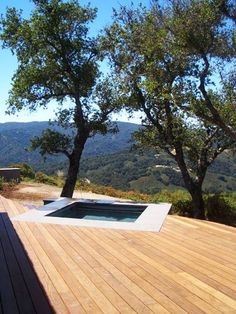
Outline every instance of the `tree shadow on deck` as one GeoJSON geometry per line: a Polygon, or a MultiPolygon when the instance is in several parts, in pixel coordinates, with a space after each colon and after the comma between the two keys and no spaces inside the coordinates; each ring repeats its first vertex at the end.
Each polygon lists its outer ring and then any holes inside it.
{"type": "Polygon", "coordinates": [[[22,242],[21,241],[10,220],[7,213],[0,213],[0,314],[15,314],[19,313],[28,314],[38,313],[43,314],[51,314],[55,312],[37,275],[22,242]]]}

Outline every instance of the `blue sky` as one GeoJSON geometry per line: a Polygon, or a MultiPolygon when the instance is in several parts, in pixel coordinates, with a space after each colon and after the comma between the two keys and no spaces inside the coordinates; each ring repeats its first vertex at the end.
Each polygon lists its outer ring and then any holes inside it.
{"type": "MultiPolygon", "coordinates": [[[[16,59],[9,50],[3,49],[5,50],[0,49],[0,118],[0,123],[11,121],[27,122],[28,121],[38,121],[47,120],[53,117],[53,109],[47,110],[41,110],[34,113],[33,114],[26,111],[23,111],[17,115],[5,115],[6,106],[5,104],[8,97],[8,93],[11,87],[11,79],[14,73],[17,68],[17,64],[16,59]]],[[[119,8],[120,5],[125,5],[129,6],[131,3],[131,1],[125,0],[92,0],[90,1],[82,0],[79,2],[83,5],[90,3],[92,7],[97,7],[98,11],[97,18],[92,26],[92,31],[97,32],[105,26],[111,24],[112,8],[119,8]]],[[[29,0],[0,0],[0,14],[4,15],[7,7],[15,7],[18,9],[22,9],[24,16],[28,17],[33,7],[33,3],[29,0]]],[[[138,5],[141,1],[142,4],[148,5],[150,1],[148,0],[133,0],[134,5],[138,5]]],[[[117,116],[118,120],[127,121],[127,117],[125,113],[120,116],[117,116]]],[[[140,122],[135,117],[131,122],[140,122]]]]}

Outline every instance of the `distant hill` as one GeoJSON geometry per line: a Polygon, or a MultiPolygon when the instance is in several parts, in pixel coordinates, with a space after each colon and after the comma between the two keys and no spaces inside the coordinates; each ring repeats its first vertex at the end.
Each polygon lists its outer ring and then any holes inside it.
{"type": "MultiPolygon", "coordinates": [[[[13,163],[25,162],[38,169],[43,168],[46,166],[43,159],[38,152],[34,152],[30,153],[26,151],[30,144],[30,139],[35,136],[39,136],[43,130],[49,127],[48,122],[36,122],[22,123],[13,122],[7,123],[0,124],[0,166],[6,166],[13,163]]],[[[116,122],[120,132],[114,134],[112,133],[105,135],[107,136],[97,135],[87,141],[83,155],[89,157],[110,154],[127,148],[130,146],[131,134],[139,128],[140,126],[136,124],[121,122],[116,122]]],[[[49,156],[47,159],[47,163],[58,162],[65,160],[64,156],[53,157],[49,156]]],[[[53,127],[57,130],[62,131],[59,127],[53,127]]]]}
{"type": "MultiPolygon", "coordinates": [[[[145,193],[153,194],[158,192],[163,189],[174,190],[179,189],[183,189],[184,185],[180,171],[177,165],[169,156],[164,153],[157,154],[150,150],[144,152],[138,151],[126,151],[118,152],[114,154],[103,156],[99,156],[88,159],[82,161],[81,168],[81,176],[86,178],[94,183],[111,186],[124,190],[134,190],[145,193]]],[[[212,193],[225,191],[229,192],[236,191],[236,156],[228,153],[223,153],[208,170],[204,184],[204,191],[212,193]]]]}
{"type": "MultiPolygon", "coordinates": [[[[98,135],[88,141],[86,145],[82,160],[81,166],[80,177],[86,178],[94,183],[111,186],[124,190],[135,190],[146,193],[155,193],[163,189],[175,190],[184,187],[181,175],[176,164],[169,156],[164,153],[157,154],[151,150],[143,152],[136,150],[130,150],[131,144],[131,134],[141,126],[135,124],[122,122],[118,122],[119,133],[113,134],[108,134],[104,136],[98,135]]],[[[49,174],[53,174],[62,169],[66,174],[67,164],[65,157],[48,157],[45,163],[38,152],[29,153],[25,150],[29,145],[31,137],[41,134],[42,130],[49,126],[47,122],[32,122],[28,123],[10,123],[0,124],[0,166],[6,166],[15,163],[25,162],[31,165],[37,171],[41,170],[49,174]]],[[[213,164],[208,171],[204,185],[204,189],[209,192],[236,191],[236,156],[229,153],[224,153],[213,164]]]]}

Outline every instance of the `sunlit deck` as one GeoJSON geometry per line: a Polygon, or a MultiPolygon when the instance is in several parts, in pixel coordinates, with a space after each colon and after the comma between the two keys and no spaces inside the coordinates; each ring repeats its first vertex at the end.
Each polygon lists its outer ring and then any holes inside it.
{"type": "Polygon", "coordinates": [[[11,221],[11,217],[28,210],[18,203],[0,197],[0,313],[59,313],[161,313],[236,313],[236,229],[222,225],[172,216],[168,217],[160,233],[96,229],[71,226],[31,223],[11,221]]]}

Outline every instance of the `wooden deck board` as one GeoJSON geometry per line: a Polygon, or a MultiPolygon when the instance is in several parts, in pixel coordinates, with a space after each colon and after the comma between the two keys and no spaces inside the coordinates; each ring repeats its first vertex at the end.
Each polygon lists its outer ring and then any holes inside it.
{"type": "Polygon", "coordinates": [[[28,240],[28,234],[26,228],[20,224],[15,224],[15,228],[17,232],[20,237],[24,242],[24,246],[26,247],[32,263],[35,269],[35,270],[39,277],[47,295],[53,306],[56,313],[69,313],[69,311],[67,307],[62,300],[60,295],[57,291],[55,287],[55,282],[56,281],[52,282],[45,269],[45,265],[42,263],[41,256],[40,252],[38,252],[37,245],[35,247],[35,243],[30,235],[28,240]],[[36,254],[39,253],[39,256],[36,254]]]}
{"type": "Polygon", "coordinates": [[[19,266],[13,249],[6,229],[3,220],[1,216],[0,227],[0,235],[3,249],[9,274],[11,281],[12,286],[16,300],[19,312],[24,313],[36,313],[29,291],[19,266]]]}
{"type": "MultiPolygon", "coordinates": [[[[180,268],[178,272],[175,271],[174,274],[171,270],[170,272],[170,267],[167,266],[169,265],[164,265],[162,262],[163,258],[158,260],[157,256],[152,254],[151,250],[146,249],[144,246],[140,246],[140,249],[136,254],[134,248],[136,248],[135,244],[133,242],[132,249],[133,252],[136,256],[136,258],[132,258],[137,261],[138,257],[142,258],[146,265],[150,264],[164,275],[164,278],[170,279],[168,280],[172,282],[172,286],[175,284],[182,285],[182,289],[178,289],[176,286],[176,292],[177,290],[179,295],[183,289],[186,289],[192,292],[192,284],[190,285],[186,282],[182,280],[178,277],[178,273],[179,271],[180,273],[182,268],[180,268]]],[[[211,300],[216,308],[221,305],[223,305],[217,301],[219,300],[213,300],[211,296],[207,295],[204,297],[209,299],[206,300],[211,300]]],[[[166,252],[170,251],[170,246],[166,246],[166,252]]],[[[201,298],[202,296],[201,292],[196,294],[197,295],[201,298]]],[[[131,250],[127,244],[127,248],[130,252],[131,250]]],[[[175,259],[173,257],[172,259],[172,263],[174,263],[175,259]]],[[[167,255],[167,253],[164,258],[166,259],[167,255]]],[[[145,267],[148,269],[148,266],[145,267]]],[[[182,297],[186,297],[186,295],[182,297]]],[[[155,274],[155,272],[152,273],[155,274]]]]}
{"type": "Polygon", "coordinates": [[[214,223],[172,216],[168,217],[160,233],[125,231],[107,229],[83,228],[69,226],[10,221],[8,217],[13,217],[28,210],[24,206],[0,196],[0,255],[0,314],[13,313],[49,313],[53,311],[60,314],[69,313],[175,313],[216,313],[236,313],[236,232],[234,228],[214,223]]]}
{"type": "Polygon", "coordinates": [[[21,242],[7,214],[8,213],[0,213],[0,231],[1,253],[1,265],[4,260],[5,265],[2,266],[1,276],[1,287],[0,289],[3,312],[10,313],[53,313],[52,308],[42,287],[34,270],[26,252],[23,247],[21,242]],[[5,283],[7,279],[8,283],[5,283]],[[15,309],[11,308],[15,306],[15,309]],[[2,282],[3,277],[3,284],[2,282]]]}
{"type": "Polygon", "coordinates": [[[23,277],[30,295],[33,304],[36,312],[45,313],[52,313],[52,309],[47,300],[42,287],[39,283],[38,277],[37,277],[36,273],[32,271],[32,265],[28,257],[22,249],[22,245],[20,242],[16,232],[15,232],[10,221],[5,214],[2,218],[6,229],[7,230],[9,239],[11,242],[12,247],[23,277]]]}
{"type": "MultiPolygon", "coordinates": [[[[78,235],[75,233],[72,238],[70,228],[66,240],[72,244],[80,258],[83,258],[85,262],[92,268],[99,277],[103,278],[112,289],[117,292],[124,301],[128,302],[133,309],[141,312],[141,308],[143,310],[148,311],[147,307],[131,292],[129,290],[121,281],[114,276],[112,271],[106,266],[108,265],[103,265],[102,258],[95,252],[91,246],[84,242],[80,236],[78,244],[78,235]]],[[[64,230],[60,230],[64,237],[66,233],[64,230]]],[[[82,264],[80,259],[79,266],[83,265],[82,264]]],[[[57,229],[58,233],[59,231],[58,227],[57,229]]]]}
{"type": "MultiPolygon", "coordinates": [[[[151,257],[155,262],[158,268],[162,265],[166,267],[173,272],[177,273],[184,270],[188,269],[189,272],[199,278],[208,282],[211,282],[212,286],[218,289],[223,292],[227,292],[230,296],[236,298],[236,292],[235,294],[236,286],[231,282],[226,279],[216,275],[211,272],[205,267],[202,264],[201,267],[195,263],[188,260],[186,263],[186,257],[182,258],[178,253],[173,255],[170,251],[170,247],[168,245],[168,251],[162,249],[159,242],[157,243],[157,247],[153,249],[146,240],[147,247],[142,247],[142,252],[146,251],[148,256],[151,252],[151,257]]],[[[149,264],[148,269],[146,264],[141,262],[132,255],[132,260],[135,260],[139,267],[137,269],[140,273],[140,267],[142,270],[142,267],[148,271],[154,276],[157,276],[158,280],[163,282],[170,287],[174,287],[174,282],[167,279],[166,276],[162,276],[162,273],[155,268],[154,266],[149,264]]],[[[187,298],[186,289],[177,285],[176,285],[175,289],[177,289],[178,293],[186,297],[187,298]]],[[[124,250],[115,243],[112,245],[116,246],[118,251],[125,254],[124,250]]],[[[145,241],[145,236],[142,236],[142,241],[145,241]]],[[[146,279],[147,277],[146,273],[145,275],[146,279]]],[[[149,279],[153,282],[153,279],[149,279]]]]}
{"type": "Polygon", "coordinates": [[[0,285],[1,296],[0,301],[0,308],[2,313],[3,311],[7,314],[15,313],[19,313],[19,312],[13,288],[10,275],[7,267],[7,263],[4,255],[4,251],[2,245],[2,241],[0,241],[0,272],[1,276],[0,285]]]}
{"type": "MultiPolygon", "coordinates": [[[[79,275],[81,270],[87,276],[89,280],[93,282],[98,290],[100,290],[100,293],[105,294],[110,302],[122,313],[135,313],[133,310],[123,298],[119,296],[119,294],[103,279],[101,275],[102,269],[99,269],[99,272],[96,272],[95,268],[98,269],[98,265],[97,263],[91,267],[89,261],[91,262],[91,257],[85,251],[81,252],[81,246],[78,250],[76,245],[74,247],[74,243],[70,236],[70,232],[66,232],[66,230],[59,230],[62,228],[51,228],[51,234],[60,241],[60,245],[67,246],[67,251],[69,255],[73,260],[74,268],[75,273],[79,275]]],[[[89,285],[88,294],[89,294],[91,289],[89,285]]]]}
{"type": "MultiPolygon", "coordinates": [[[[38,238],[37,225],[33,224],[22,223],[23,228],[27,231],[31,239],[33,239],[35,248],[40,259],[46,270],[48,275],[53,283],[56,289],[60,295],[63,301],[67,307],[70,313],[78,313],[78,310],[82,308],[79,302],[76,298],[73,292],[73,287],[69,287],[66,282],[66,278],[62,276],[56,267],[53,262],[56,254],[51,254],[47,250],[47,238],[38,238]]],[[[64,274],[67,275],[67,273],[64,274]]]]}
{"type": "Polygon", "coordinates": [[[155,277],[155,271],[153,267],[149,273],[150,264],[146,263],[141,264],[144,267],[140,267],[139,260],[137,256],[132,255],[132,253],[117,245],[115,241],[113,241],[106,237],[99,238],[95,231],[94,238],[90,232],[91,241],[95,241],[96,237],[100,244],[101,242],[105,248],[109,251],[119,263],[125,263],[130,269],[133,273],[133,277],[135,282],[139,282],[141,286],[145,287],[145,291],[146,291],[159,301],[163,300],[163,306],[166,306],[169,311],[174,310],[174,312],[183,310],[190,311],[195,311],[195,313],[201,312],[194,306],[189,303],[185,298],[187,294],[187,291],[179,286],[178,287],[170,283],[166,277],[161,276],[160,272],[155,277]],[[170,303],[168,299],[168,304],[166,304],[166,297],[169,298],[173,297],[175,294],[175,306],[169,309],[170,303]],[[155,290],[155,294],[153,293],[153,289],[155,290]],[[178,293],[175,292],[178,291],[178,293]]]}
{"type": "MultiPolygon", "coordinates": [[[[73,260],[64,249],[60,244],[60,239],[54,239],[51,234],[51,227],[40,226],[39,232],[43,233],[47,236],[49,245],[48,244],[47,248],[54,256],[54,264],[57,268],[64,263],[65,267],[61,273],[64,277],[67,275],[71,274],[71,278],[68,282],[68,286],[71,287],[79,283],[79,286],[74,292],[79,302],[85,306],[89,297],[87,290],[95,297],[93,302],[93,299],[90,300],[90,304],[87,304],[91,307],[92,303],[95,308],[93,311],[99,311],[95,305],[94,300],[98,305],[107,309],[107,313],[118,313],[115,308],[101,292],[97,289],[95,285],[88,277],[73,260]],[[83,288],[84,292],[82,296],[80,289],[83,288]]],[[[68,251],[69,244],[67,248],[68,251]]]]}

